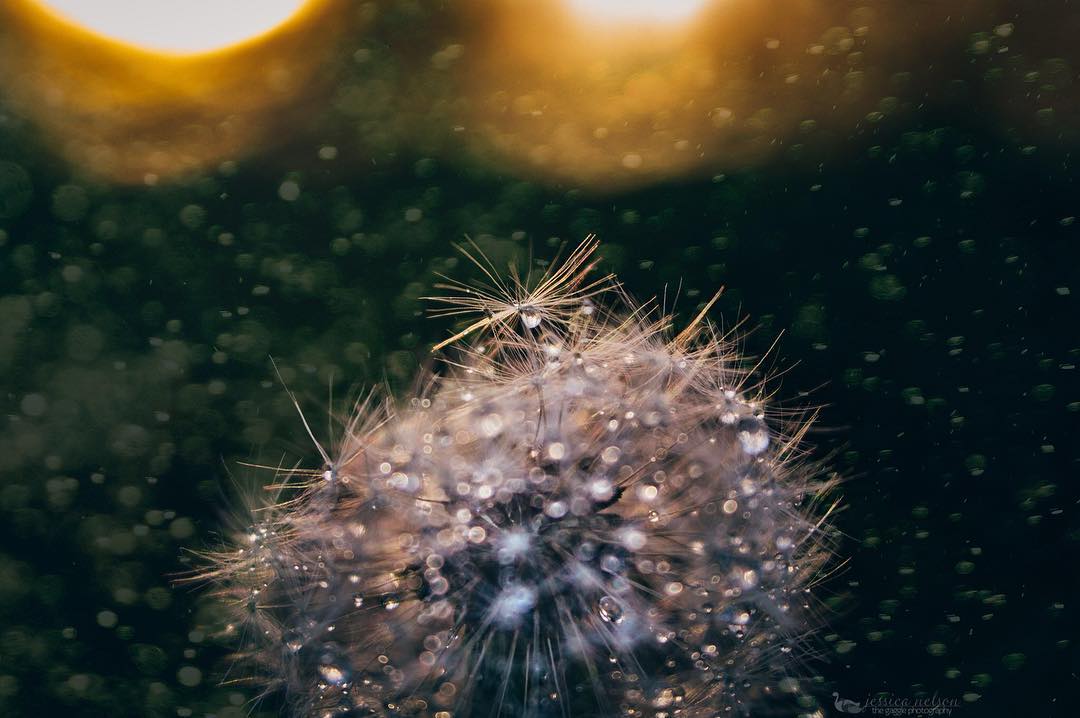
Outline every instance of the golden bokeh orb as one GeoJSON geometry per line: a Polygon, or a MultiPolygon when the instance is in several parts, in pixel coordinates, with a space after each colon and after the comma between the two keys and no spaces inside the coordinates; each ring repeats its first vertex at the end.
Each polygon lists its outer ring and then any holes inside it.
{"type": "Polygon", "coordinates": [[[287,22],[300,12],[311,0],[183,0],[144,0],[134,3],[129,0],[37,0],[50,12],[71,23],[110,39],[146,50],[174,54],[194,54],[218,50],[259,37],[287,22]]]}
{"type": "Polygon", "coordinates": [[[672,23],[693,19],[711,0],[565,0],[567,6],[570,11],[587,21],[599,23],[672,23]]]}

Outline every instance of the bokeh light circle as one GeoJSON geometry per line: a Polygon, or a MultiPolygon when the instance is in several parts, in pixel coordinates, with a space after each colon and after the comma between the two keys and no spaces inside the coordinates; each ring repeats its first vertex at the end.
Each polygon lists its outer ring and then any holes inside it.
{"type": "Polygon", "coordinates": [[[295,16],[311,0],[183,0],[144,0],[134,3],[129,0],[37,0],[40,4],[78,26],[109,38],[148,50],[178,54],[190,54],[213,51],[255,38],[272,30],[295,16]]]}
{"type": "Polygon", "coordinates": [[[564,0],[570,10],[584,19],[600,22],[634,22],[649,23],[658,22],[663,23],[683,21],[689,19],[704,7],[710,0],[564,0]]]}

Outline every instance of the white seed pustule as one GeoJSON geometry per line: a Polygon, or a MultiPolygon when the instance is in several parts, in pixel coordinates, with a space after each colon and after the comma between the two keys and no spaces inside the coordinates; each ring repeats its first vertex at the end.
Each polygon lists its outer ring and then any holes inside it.
{"type": "Polygon", "coordinates": [[[701,313],[675,336],[668,317],[630,301],[610,277],[589,279],[595,243],[591,238],[536,282],[500,279],[486,263],[489,287],[452,285],[461,296],[437,299],[454,312],[476,311],[480,315],[446,343],[456,345],[441,374],[419,383],[426,389],[405,401],[365,406],[348,422],[345,440],[319,471],[291,473],[278,490],[279,503],[255,511],[253,525],[234,549],[214,555],[206,574],[238,613],[234,628],[247,641],[240,654],[267,688],[283,688],[297,716],[479,716],[696,718],[752,712],[795,683],[787,678],[804,641],[817,625],[811,592],[830,556],[828,479],[799,444],[808,423],[774,414],[738,356],[701,313]]]}

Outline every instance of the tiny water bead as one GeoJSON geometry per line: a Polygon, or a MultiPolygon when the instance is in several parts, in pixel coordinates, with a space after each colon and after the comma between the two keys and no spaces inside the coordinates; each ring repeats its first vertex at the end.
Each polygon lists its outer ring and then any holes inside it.
{"type": "Polygon", "coordinates": [[[328,471],[292,474],[277,505],[254,507],[258,520],[235,551],[222,552],[206,573],[222,583],[221,595],[240,610],[236,620],[252,672],[270,688],[283,688],[295,716],[364,715],[392,718],[474,715],[478,706],[494,715],[671,718],[753,713],[786,691],[816,614],[810,590],[833,549],[825,495],[832,483],[798,446],[805,425],[769,421],[768,409],[751,386],[739,360],[701,317],[676,335],[668,331],[670,320],[629,304],[611,281],[589,279],[590,240],[528,288],[511,279],[498,294],[471,288],[449,306],[477,311],[482,318],[453,338],[460,351],[441,377],[420,383],[430,388],[393,410],[366,408],[355,418],[328,471]]]}
{"type": "Polygon", "coordinates": [[[610,596],[604,595],[598,603],[598,610],[600,618],[605,621],[614,623],[618,623],[622,621],[622,610],[617,600],[610,596]]]}
{"type": "Polygon", "coordinates": [[[526,305],[518,308],[522,323],[526,329],[534,329],[538,328],[542,320],[542,314],[534,307],[526,305]]]}

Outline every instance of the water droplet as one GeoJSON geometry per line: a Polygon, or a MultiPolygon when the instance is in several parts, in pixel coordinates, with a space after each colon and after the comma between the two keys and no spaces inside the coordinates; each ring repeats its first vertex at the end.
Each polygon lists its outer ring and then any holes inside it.
{"type": "Polygon", "coordinates": [[[607,554],[601,558],[601,569],[607,573],[618,574],[623,568],[623,562],[619,557],[612,554],[607,554]]]}
{"type": "Polygon", "coordinates": [[[345,681],[346,674],[342,669],[334,665],[319,665],[318,671],[323,680],[332,685],[342,685],[345,681]]]}
{"type": "Polygon", "coordinates": [[[487,438],[491,438],[500,434],[503,428],[503,421],[501,416],[496,413],[490,413],[481,418],[480,423],[480,432],[487,438]]]}
{"type": "Polygon", "coordinates": [[[590,482],[589,489],[592,498],[597,501],[607,501],[611,499],[614,494],[614,488],[611,481],[605,478],[599,478],[590,482]]]}
{"type": "Polygon", "coordinates": [[[540,313],[535,307],[527,306],[519,307],[519,315],[524,326],[528,329],[534,329],[538,327],[542,318],[540,313]]]}
{"type": "Polygon", "coordinates": [[[598,603],[598,611],[600,618],[606,622],[615,623],[621,623],[623,619],[623,611],[621,606],[618,601],[610,596],[606,595],[601,597],[598,603]]]}
{"type": "Polygon", "coordinates": [[[283,642],[285,646],[290,652],[295,653],[299,652],[304,647],[304,642],[303,635],[298,631],[287,631],[283,637],[283,642]]]}
{"type": "Polygon", "coordinates": [[[552,501],[545,506],[545,513],[550,517],[558,519],[566,515],[568,509],[566,503],[562,501],[552,501]]]}
{"type": "Polygon", "coordinates": [[[658,495],[658,487],[651,484],[643,484],[638,487],[637,493],[639,498],[643,501],[653,501],[658,495]]]}
{"type": "Polygon", "coordinates": [[[767,431],[763,427],[752,431],[740,431],[738,434],[739,441],[745,453],[752,456],[762,453],[769,446],[769,436],[767,431]]]}
{"type": "Polygon", "coordinates": [[[682,583],[677,581],[673,581],[666,584],[665,589],[665,593],[670,596],[678,595],[682,592],[684,587],[682,583]]]}
{"type": "Polygon", "coordinates": [[[626,548],[632,551],[637,551],[644,547],[646,543],[646,537],[644,533],[634,528],[627,527],[620,530],[618,538],[621,544],[626,548]]]}
{"type": "Polygon", "coordinates": [[[737,423],[737,437],[745,453],[752,456],[758,455],[768,447],[770,439],[768,429],[761,417],[756,415],[748,415],[739,419],[737,423]]]}

